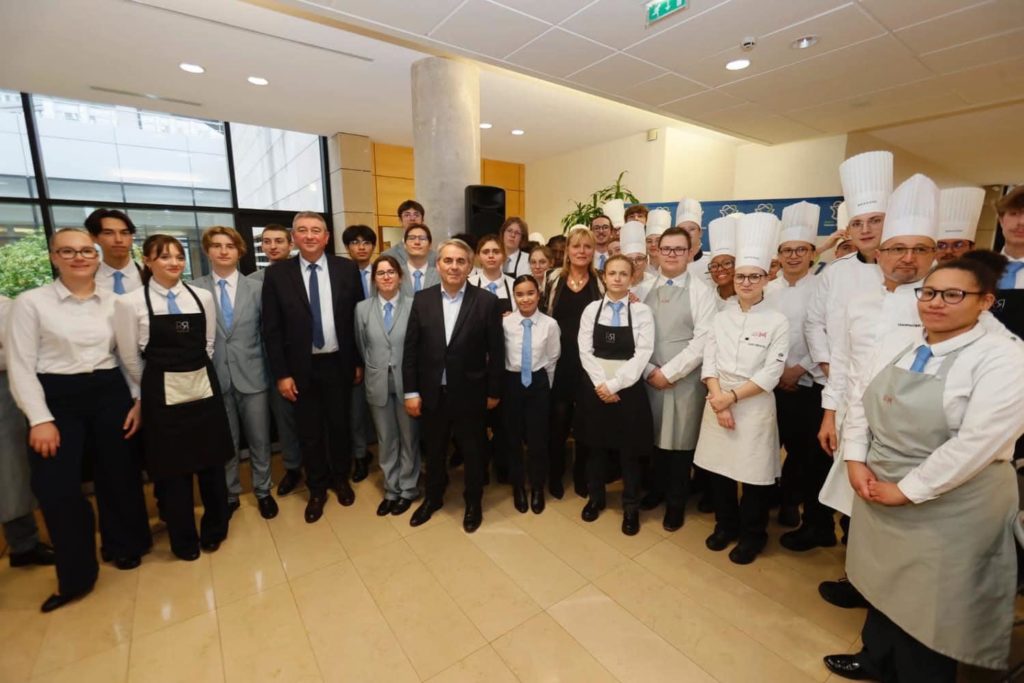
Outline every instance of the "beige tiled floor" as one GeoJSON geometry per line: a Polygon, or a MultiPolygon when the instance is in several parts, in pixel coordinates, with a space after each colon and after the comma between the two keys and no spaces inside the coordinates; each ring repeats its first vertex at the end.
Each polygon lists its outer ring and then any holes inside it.
{"type": "Polygon", "coordinates": [[[104,565],[96,591],[86,599],[46,616],[37,607],[56,586],[52,570],[0,568],[0,681],[148,682],[265,681],[439,682],[601,681],[746,681],[796,683],[830,680],[820,660],[823,654],[855,648],[864,613],[831,608],[817,597],[817,581],[842,574],[843,549],[818,550],[798,556],[779,548],[777,526],[765,555],[743,568],[703,548],[713,520],[691,508],[685,527],[672,535],[662,530],[658,513],[644,514],[642,533],[629,539],[619,532],[618,494],[610,494],[610,508],[595,525],[579,520],[582,501],[570,492],[539,516],[515,512],[508,487],[491,486],[486,493],[484,526],[472,536],[462,533],[460,485],[456,474],[446,507],[422,528],[409,528],[409,516],[380,518],[373,515],[380,498],[379,474],[356,486],[357,504],[343,509],[332,496],[323,520],[312,526],[303,523],[304,491],[280,499],[281,515],[268,523],[260,518],[252,497],[245,497],[223,548],[190,564],[173,559],[163,533],[139,570],[124,573],[104,565]]]}

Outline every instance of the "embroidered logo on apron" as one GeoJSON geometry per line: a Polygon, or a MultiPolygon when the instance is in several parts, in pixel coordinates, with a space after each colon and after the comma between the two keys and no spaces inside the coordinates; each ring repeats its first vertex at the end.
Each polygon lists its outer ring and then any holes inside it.
{"type": "Polygon", "coordinates": [[[613,345],[616,341],[616,332],[607,332],[605,335],[605,342],[613,345]]]}
{"type": "Polygon", "coordinates": [[[190,325],[189,321],[185,320],[186,321],[175,321],[175,328],[177,333],[189,333],[190,329],[190,325]]]}

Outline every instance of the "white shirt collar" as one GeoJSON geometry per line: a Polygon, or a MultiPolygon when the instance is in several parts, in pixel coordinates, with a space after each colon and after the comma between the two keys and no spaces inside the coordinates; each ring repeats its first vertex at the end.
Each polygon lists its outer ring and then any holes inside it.
{"type": "Polygon", "coordinates": [[[1004,246],[1004,249],[1000,253],[1005,256],[1010,262],[1019,262],[1024,261],[1024,257],[1016,258],[1009,255],[1006,251],[1004,246]]]}
{"type": "Polygon", "coordinates": [[[303,270],[308,271],[308,267],[314,263],[318,266],[320,271],[326,272],[327,265],[326,252],[324,252],[317,261],[313,262],[306,260],[304,256],[299,255],[301,265],[302,263],[303,270]]]}
{"type": "Polygon", "coordinates": [[[466,291],[469,282],[465,282],[457,293],[453,296],[449,296],[446,289],[441,285],[441,291],[442,299],[451,302],[455,302],[460,301],[463,297],[466,291]]]}
{"type": "Polygon", "coordinates": [[[239,272],[236,268],[231,274],[225,277],[222,277],[211,271],[211,274],[215,285],[219,288],[219,283],[222,279],[226,280],[230,289],[236,289],[239,276],[239,272]]]}
{"type": "Polygon", "coordinates": [[[174,293],[176,297],[180,296],[184,289],[182,281],[180,279],[176,285],[169,290],[161,285],[155,278],[150,278],[149,285],[151,290],[162,296],[166,297],[168,292],[170,291],[174,293]]]}
{"type": "Polygon", "coordinates": [[[427,269],[429,264],[425,263],[420,267],[417,268],[407,261],[406,265],[408,270],[410,274],[414,272],[419,272],[424,273],[427,269]]]}
{"type": "Polygon", "coordinates": [[[112,278],[115,272],[119,272],[128,278],[134,275],[138,276],[138,272],[136,264],[130,260],[128,264],[123,269],[116,269],[102,261],[100,263],[100,272],[103,276],[112,278]]]}
{"type": "Polygon", "coordinates": [[[391,303],[393,307],[393,310],[397,309],[399,302],[401,298],[401,294],[399,291],[393,298],[389,300],[382,297],[378,293],[376,297],[379,303],[382,313],[385,307],[388,303],[391,303]]]}
{"type": "Polygon", "coordinates": [[[673,286],[680,286],[685,283],[689,275],[688,270],[685,270],[677,276],[669,277],[659,270],[657,277],[656,285],[660,285],[662,282],[666,283],[670,280],[672,280],[673,286]]]}
{"type": "Polygon", "coordinates": [[[75,296],[64,284],[58,277],[51,283],[57,295],[59,301],[64,301],[70,298],[78,300],[101,299],[101,291],[99,288],[95,288],[92,294],[84,299],[81,299],[75,296]]]}

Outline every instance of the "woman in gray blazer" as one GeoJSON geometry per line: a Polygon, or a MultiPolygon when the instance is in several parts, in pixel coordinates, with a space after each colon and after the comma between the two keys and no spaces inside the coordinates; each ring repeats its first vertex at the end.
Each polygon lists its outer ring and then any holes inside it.
{"type": "Polygon", "coordinates": [[[356,307],[356,343],[365,363],[364,380],[367,402],[377,431],[379,461],[384,477],[385,496],[377,511],[378,516],[403,514],[419,496],[418,482],[421,462],[418,423],[405,412],[402,373],[404,341],[413,298],[401,292],[402,268],[397,259],[386,254],[378,257],[372,265],[372,277],[376,290],[373,296],[358,303],[356,307]]]}

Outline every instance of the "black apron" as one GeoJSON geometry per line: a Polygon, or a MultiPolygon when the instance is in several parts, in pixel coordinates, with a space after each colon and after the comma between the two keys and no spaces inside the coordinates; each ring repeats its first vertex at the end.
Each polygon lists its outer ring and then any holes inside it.
{"type": "MultiPolygon", "coordinates": [[[[620,402],[614,403],[604,403],[596,394],[596,387],[584,371],[585,381],[580,381],[580,395],[576,402],[579,407],[575,414],[574,434],[584,443],[593,448],[612,449],[629,449],[634,455],[642,457],[649,455],[654,443],[653,418],[649,400],[641,381],[619,391],[620,402]]],[[[633,357],[635,350],[635,341],[632,324],[631,305],[627,303],[627,327],[606,326],[598,323],[603,305],[597,309],[593,335],[594,356],[600,359],[626,361],[633,357]]]]}
{"type": "Polygon", "coordinates": [[[515,279],[518,275],[518,267],[524,253],[521,249],[518,253],[515,263],[512,265],[510,270],[504,270],[503,268],[503,273],[515,279]]]}
{"type": "MultiPolygon", "coordinates": [[[[509,288],[507,280],[506,281],[503,276],[501,286],[504,288],[506,295],[505,299],[498,297],[498,304],[499,310],[502,314],[511,313],[513,310],[513,304],[512,293],[509,288]]],[[[477,282],[477,286],[485,291],[491,292],[486,285],[483,282],[482,276],[478,276],[477,282]]]]}
{"type": "Polygon", "coordinates": [[[148,282],[144,287],[149,319],[149,340],[143,352],[145,363],[141,383],[142,429],[147,470],[153,480],[195,472],[214,466],[223,466],[234,452],[227,416],[214,366],[206,351],[206,321],[204,308],[194,291],[188,285],[182,284],[199,306],[200,313],[155,315],[151,303],[148,282]]]}

